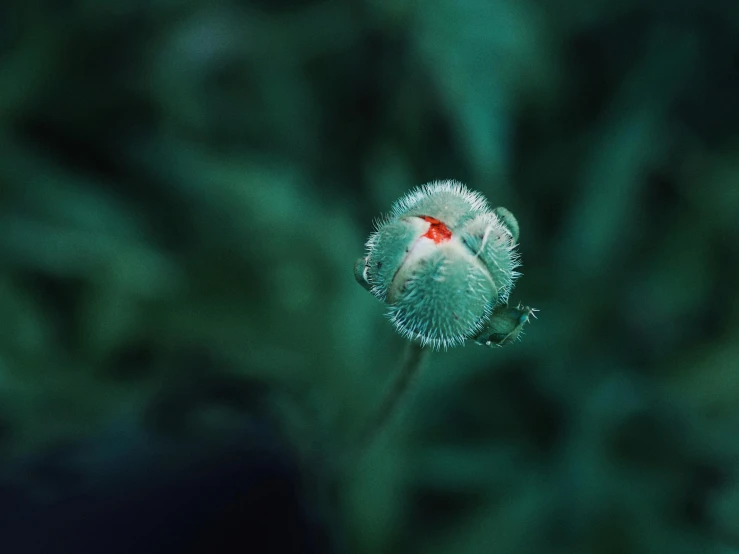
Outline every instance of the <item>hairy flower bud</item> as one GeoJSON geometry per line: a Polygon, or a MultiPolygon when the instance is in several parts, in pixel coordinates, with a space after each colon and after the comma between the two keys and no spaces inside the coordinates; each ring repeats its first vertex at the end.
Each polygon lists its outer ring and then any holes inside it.
{"type": "MultiPolygon", "coordinates": [[[[515,246],[518,235],[518,225],[513,215],[504,208],[491,209],[481,194],[471,191],[459,182],[450,180],[429,183],[413,190],[394,203],[389,214],[378,221],[366,244],[366,256],[358,261],[355,267],[355,277],[375,296],[389,306],[388,317],[403,336],[438,349],[462,344],[467,339],[483,336],[496,306],[505,305],[518,273],[519,259],[515,246]]],[[[479,341],[490,345],[490,338],[479,341]]]]}

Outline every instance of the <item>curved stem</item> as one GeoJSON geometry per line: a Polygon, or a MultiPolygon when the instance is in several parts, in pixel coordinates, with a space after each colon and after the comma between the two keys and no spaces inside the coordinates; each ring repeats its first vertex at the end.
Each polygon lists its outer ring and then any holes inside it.
{"type": "Polygon", "coordinates": [[[409,342],[406,347],[404,361],[393,385],[384,398],[377,411],[368,423],[360,438],[361,449],[364,450],[370,447],[388,424],[413,380],[418,373],[428,350],[416,342],[409,342]]]}

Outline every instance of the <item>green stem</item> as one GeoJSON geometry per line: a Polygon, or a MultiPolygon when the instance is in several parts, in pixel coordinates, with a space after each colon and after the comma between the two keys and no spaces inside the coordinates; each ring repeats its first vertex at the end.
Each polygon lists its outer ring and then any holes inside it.
{"type": "Polygon", "coordinates": [[[428,350],[416,342],[407,343],[403,364],[391,388],[384,398],[377,411],[370,420],[361,436],[361,447],[364,451],[370,447],[388,424],[413,380],[418,373],[428,350]]]}

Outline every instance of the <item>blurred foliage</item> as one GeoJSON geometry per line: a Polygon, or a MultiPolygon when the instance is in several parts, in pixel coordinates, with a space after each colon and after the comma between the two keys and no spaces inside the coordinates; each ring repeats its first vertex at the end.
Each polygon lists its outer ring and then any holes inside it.
{"type": "Polygon", "coordinates": [[[300,456],[339,541],[351,552],[458,552],[677,553],[720,552],[721,542],[739,544],[739,491],[734,484],[739,424],[739,8],[734,1],[432,0],[88,1],[15,0],[0,4],[0,447],[8,459],[94,435],[123,420],[164,435],[227,428],[229,420],[263,402],[300,456]],[[375,301],[354,282],[351,269],[375,218],[409,187],[442,177],[462,180],[519,217],[524,274],[512,296],[542,310],[521,343],[495,351],[472,346],[433,356],[402,413],[379,445],[350,472],[340,470],[359,429],[391,380],[403,348],[375,301]]]}

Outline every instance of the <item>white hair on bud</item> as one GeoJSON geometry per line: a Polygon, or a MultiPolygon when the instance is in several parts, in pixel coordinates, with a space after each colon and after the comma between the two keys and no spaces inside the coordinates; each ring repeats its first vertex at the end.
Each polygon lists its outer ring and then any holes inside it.
{"type": "Polygon", "coordinates": [[[415,207],[424,200],[440,194],[450,194],[458,197],[468,204],[470,211],[475,212],[484,212],[490,210],[487,200],[481,193],[469,189],[461,182],[454,180],[438,180],[416,187],[407,193],[393,204],[390,211],[390,217],[401,217],[407,212],[415,207]]]}
{"type": "Polygon", "coordinates": [[[513,234],[503,219],[494,213],[485,197],[456,180],[443,180],[428,183],[412,189],[393,204],[389,212],[373,221],[373,230],[366,243],[366,260],[363,275],[371,293],[389,306],[387,315],[399,334],[406,338],[438,350],[462,345],[466,340],[478,336],[484,329],[496,306],[507,303],[512,288],[520,274],[516,269],[521,265],[513,234]],[[438,221],[450,234],[441,241],[424,234],[430,217],[438,221]]]}

